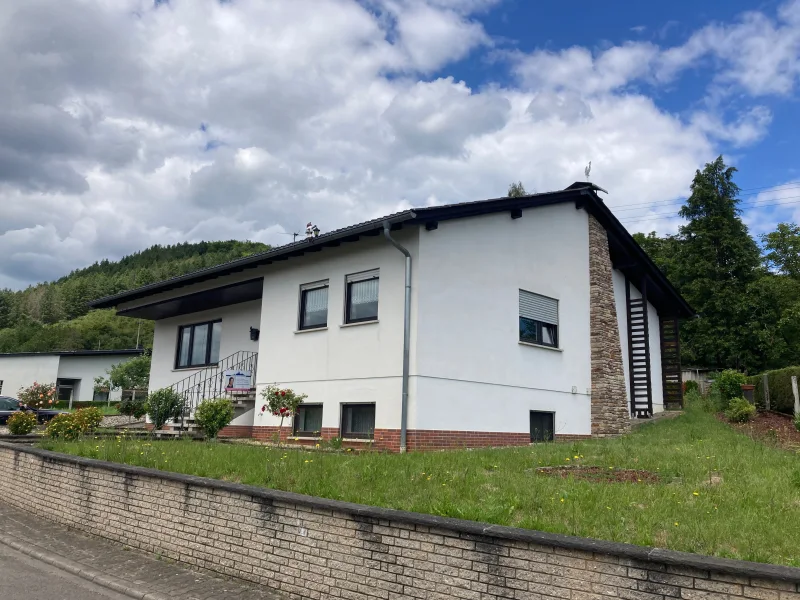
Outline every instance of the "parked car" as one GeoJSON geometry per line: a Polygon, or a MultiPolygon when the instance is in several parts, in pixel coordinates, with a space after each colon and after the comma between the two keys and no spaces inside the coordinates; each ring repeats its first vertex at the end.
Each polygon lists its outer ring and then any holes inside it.
{"type": "Polygon", "coordinates": [[[5,424],[11,415],[17,412],[25,411],[36,412],[38,421],[42,423],[49,421],[55,416],[65,411],[50,409],[42,409],[35,411],[21,403],[18,399],[7,396],[0,396],[0,424],[5,424]]]}

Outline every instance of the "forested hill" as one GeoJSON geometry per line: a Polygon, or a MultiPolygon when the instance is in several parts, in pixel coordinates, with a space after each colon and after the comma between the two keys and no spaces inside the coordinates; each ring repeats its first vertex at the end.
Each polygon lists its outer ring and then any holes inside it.
{"type": "Polygon", "coordinates": [[[34,285],[20,291],[0,290],[0,352],[42,351],[86,349],[115,349],[135,347],[138,332],[140,344],[149,347],[152,342],[152,323],[144,321],[139,325],[136,320],[116,316],[113,310],[89,311],[87,304],[90,300],[117,293],[267,250],[268,246],[256,242],[225,241],[190,243],[163,246],[156,245],[116,261],[105,260],[75,271],[56,281],[34,285]]]}

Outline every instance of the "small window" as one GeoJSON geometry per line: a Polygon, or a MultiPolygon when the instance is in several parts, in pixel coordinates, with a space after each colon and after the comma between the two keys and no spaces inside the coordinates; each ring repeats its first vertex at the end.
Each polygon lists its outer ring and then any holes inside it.
{"type": "Polygon", "coordinates": [[[327,327],[328,299],[328,281],[301,286],[300,301],[299,329],[303,330],[327,327]]]}
{"type": "Polygon", "coordinates": [[[342,413],[341,434],[343,438],[373,439],[375,424],[375,404],[344,404],[342,407],[342,413]]]}
{"type": "Polygon", "coordinates": [[[297,436],[319,436],[322,428],[322,419],[323,405],[303,404],[298,407],[297,413],[294,418],[293,427],[293,433],[297,436]]]}
{"type": "Polygon", "coordinates": [[[379,272],[377,269],[372,271],[346,276],[346,308],[345,323],[354,323],[378,320],[379,272]]]}
{"type": "Polygon", "coordinates": [[[92,402],[107,402],[109,398],[109,391],[94,391],[92,402]]]}
{"type": "Polygon", "coordinates": [[[523,290],[519,290],[519,341],[528,343],[552,347],[558,347],[558,300],[523,290]]]}
{"type": "Polygon", "coordinates": [[[531,442],[553,441],[554,437],[554,413],[550,412],[530,411],[530,438],[531,442]]]}
{"type": "Polygon", "coordinates": [[[182,368],[213,365],[218,363],[220,346],[221,330],[221,321],[207,322],[179,327],[176,361],[176,368],[182,368]]]}

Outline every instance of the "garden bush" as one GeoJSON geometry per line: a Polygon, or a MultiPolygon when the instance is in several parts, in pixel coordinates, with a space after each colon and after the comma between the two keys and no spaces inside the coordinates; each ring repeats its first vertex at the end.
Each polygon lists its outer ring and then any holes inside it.
{"type": "Polygon", "coordinates": [[[89,407],[87,408],[82,408],[75,411],[72,416],[77,426],[83,434],[95,431],[101,424],[103,417],[102,411],[96,407],[89,407]]]}
{"type": "Polygon", "coordinates": [[[35,414],[27,412],[16,412],[9,417],[7,421],[7,425],[10,433],[16,435],[25,435],[34,430],[37,424],[37,418],[35,414]]]}
{"type": "Polygon", "coordinates": [[[147,412],[146,407],[146,398],[143,394],[141,397],[135,397],[133,398],[129,396],[123,398],[119,404],[119,412],[124,415],[137,419],[141,419],[147,412]]]}
{"type": "Polygon", "coordinates": [[[153,431],[160,430],[167,421],[180,419],[184,405],[184,398],[170,388],[162,388],[151,393],[148,397],[146,405],[146,412],[154,426],[153,431]]]}
{"type": "Polygon", "coordinates": [[[41,409],[51,408],[55,401],[56,387],[54,383],[41,384],[35,381],[32,385],[26,388],[20,388],[17,394],[17,399],[23,404],[29,408],[36,410],[41,409]]]}
{"type": "MultiPolygon", "coordinates": [[[[768,378],[768,382],[770,395],[770,408],[775,411],[791,415],[793,414],[794,406],[794,398],[791,383],[791,378],[794,374],[800,381],[800,367],[795,366],[766,372],[768,378]]],[[[763,373],[748,378],[748,383],[755,385],[755,397],[760,404],[764,404],[764,400],[763,373]]]]}
{"type": "Polygon", "coordinates": [[[46,435],[54,439],[73,440],[77,439],[82,433],[80,425],[74,418],[74,413],[63,413],[57,415],[52,419],[48,423],[45,430],[46,435]]]}
{"type": "Polygon", "coordinates": [[[712,385],[712,389],[716,389],[720,395],[721,406],[723,410],[726,410],[731,400],[742,396],[741,385],[747,383],[747,377],[742,373],[735,370],[729,369],[723,371],[717,375],[712,385]]]}
{"type": "Polygon", "coordinates": [[[729,405],[725,413],[726,416],[731,422],[742,423],[749,421],[756,413],[756,407],[741,396],[730,400],[729,405]]]}
{"type": "Polygon", "coordinates": [[[688,380],[683,383],[684,395],[692,391],[699,392],[699,385],[697,381],[692,380],[688,380]]]}
{"type": "Polygon", "coordinates": [[[232,421],[234,414],[234,408],[229,398],[208,399],[201,402],[195,412],[195,420],[200,428],[207,437],[211,439],[215,439],[220,430],[232,421]]]}

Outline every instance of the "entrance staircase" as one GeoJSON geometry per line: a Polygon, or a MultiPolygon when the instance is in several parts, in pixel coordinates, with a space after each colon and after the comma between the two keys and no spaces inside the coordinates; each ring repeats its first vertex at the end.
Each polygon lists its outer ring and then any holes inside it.
{"type": "Polygon", "coordinates": [[[254,408],[256,397],[256,388],[255,388],[258,353],[249,351],[239,351],[231,355],[219,360],[217,364],[200,370],[169,387],[183,398],[184,403],[181,417],[167,424],[170,429],[175,432],[192,432],[198,430],[194,418],[194,414],[197,407],[203,400],[227,397],[233,404],[235,412],[234,418],[254,408]],[[226,389],[226,383],[224,373],[229,370],[245,371],[250,373],[251,386],[249,390],[243,391],[233,391],[226,389]]]}

